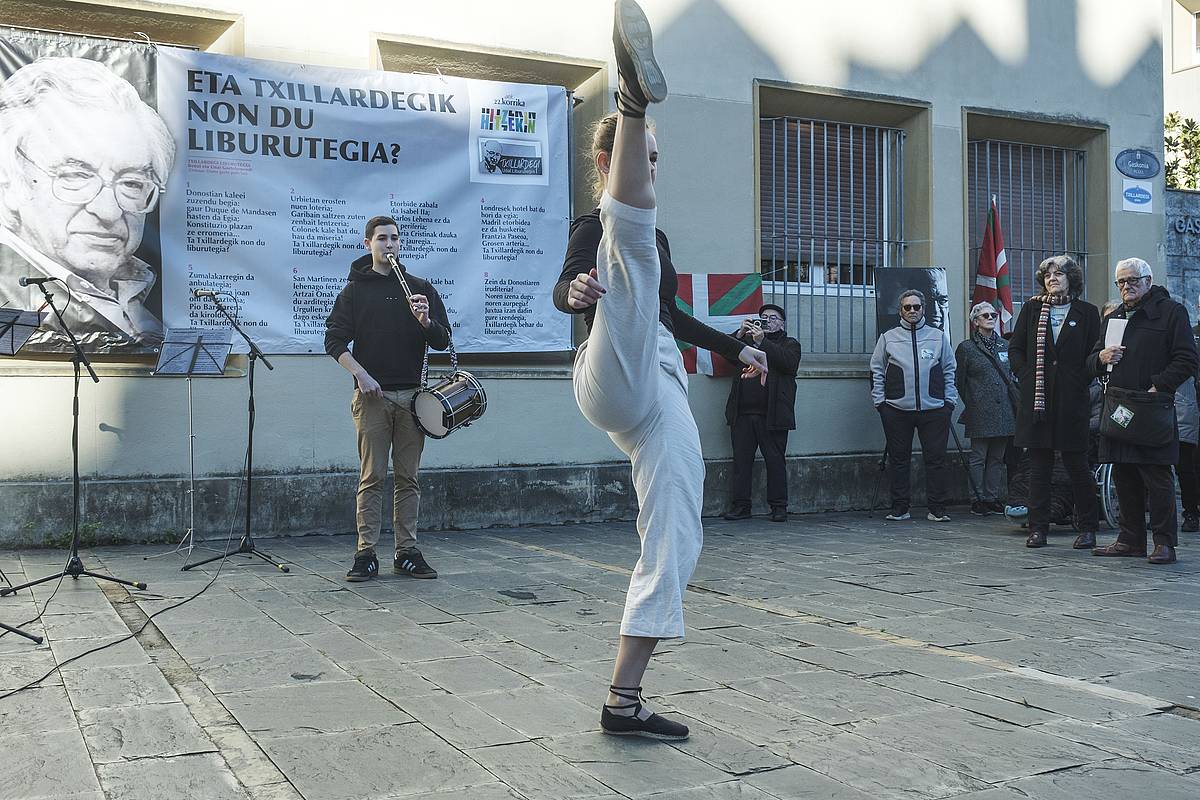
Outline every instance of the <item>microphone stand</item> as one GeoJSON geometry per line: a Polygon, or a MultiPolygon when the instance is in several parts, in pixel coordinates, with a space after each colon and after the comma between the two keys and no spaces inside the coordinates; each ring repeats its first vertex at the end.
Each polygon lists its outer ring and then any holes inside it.
{"type": "Polygon", "coordinates": [[[253,441],[255,414],[254,391],[255,362],[260,359],[269,370],[274,369],[265,355],[242,329],[234,318],[215,295],[206,295],[211,299],[216,307],[248,345],[249,349],[248,389],[248,440],[245,476],[246,492],[245,530],[237,548],[197,562],[184,565],[180,571],[186,571],[216,561],[224,559],[230,555],[244,554],[257,557],[273,565],[282,572],[286,573],[290,571],[288,567],[272,556],[258,549],[255,545],[251,528],[253,472],[253,441]]]}
{"type": "Polygon", "coordinates": [[[0,588],[0,596],[5,596],[26,588],[67,576],[77,579],[83,575],[144,590],[148,586],[143,582],[131,581],[86,570],[79,556],[80,536],[79,524],[80,486],[78,437],[79,431],[79,403],[81,364],[85,367],[94,383],[98,383],[99,379],[59,310],[53,303],[53,296],[46,288],[44,283],[38,283],[40,288],[71,343],[74,350],[73,362],[74,388],[72,413],[73,417],[72,440],[73,472],[73,506],[72,533],[70,554],[65,568],[60,572],[16,586],[0,588]]]}

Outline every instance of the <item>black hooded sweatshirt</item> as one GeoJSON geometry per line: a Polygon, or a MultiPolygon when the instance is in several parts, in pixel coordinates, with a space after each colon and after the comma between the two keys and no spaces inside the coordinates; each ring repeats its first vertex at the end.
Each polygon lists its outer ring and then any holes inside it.
{"type": "Polygon", "coordinates": [[[430,283],[401,267],[411,292],[427,296],[431,323],[428,329],[423,329],[412,313],[400,283],[394,274],[381,274],[372,269],[372,258],[369,253],[351,263],[347,284],[341,291],[326,322],[325,350],[335,360],[350,351],[357,362],[386,390],[392,391],[419,386],[425,344],[437,350],[448,349],[450,338],[449,320],[441,298],[430,283]]]}

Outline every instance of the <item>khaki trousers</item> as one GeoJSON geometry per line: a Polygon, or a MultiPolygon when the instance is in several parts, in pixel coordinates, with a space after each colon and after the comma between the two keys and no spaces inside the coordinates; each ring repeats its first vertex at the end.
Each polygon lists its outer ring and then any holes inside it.
{"type": "Polygon", "coordinates": [[[380,538],[382,519],[382,495],[386,479],[390,451],[394,478],[393,520],[396,553],[415,547],[420,494],[417,476],[425,439],[409,409],[416,388],[396,391],[384,391],[384,398],[366,396],[356,389],[352,398],[351,409],[356,428],[361,469],[356,501],[356,519],[359,550],[374,549],[380,538]]]}

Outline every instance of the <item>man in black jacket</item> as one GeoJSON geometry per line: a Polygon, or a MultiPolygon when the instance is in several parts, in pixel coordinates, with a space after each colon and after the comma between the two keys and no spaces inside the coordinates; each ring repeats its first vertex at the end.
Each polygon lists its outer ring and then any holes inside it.
{"type": "Polygon", "coordinates": [[[795,429],[796,376],[801,356],[801,346],[796,339],[788,337],[784,331],[785,313],[782,307],[766,303],[760,309],[758,318],[744,320],[736,336],[740,341],[766,352],[769,370],[765,387],[757,381],[733,380],[726,408],[726,419],[731,428],[733,454],[732,505],[723,517],[732,521],[751,517],[751,478],[756,451],[762,450],[767,475],[767,492],[771,522],[787,521],[788,491],[785,454],[788,432],[795,429]]]}
{"type": "MultiPolygon", "coordinates": [[[[1107,379],[1110,387],[1173,394],[1182,383],[1197,374],[1198,357],[1185,306],[1171,299],[1165,287],[1152,285],[1152,273],[1148,262],[1134,257],[1116,263],[1115,280],[1123,304],[1105,318],[1103,330],[1087,363],[1093,374],[1107,379]],[[1105,346],[1105,334],[1112,319],[1125,319],[1126,325],[1120,345],[1105,346]]],[[[1172,467],[1178,460],[1179,449],[1177,433],[1169,445],[1162,447],[1143,446],[1100,435],[1099,460],[1113,464],[1112,475],[1116,488],[1120,513],[1118,540],[1092,551],[1095,556],[1146,557],[1146,531],[1144,511],[1148,505],[1154,548],[1147,560],[1154,565],[1175,562],[1178,528],[1172,467]]]]}
{"type": "Polygon", "coordinates": [[[357,432],[361,465],[356,514],[358,541],[354,562],[345,579],[353,582],[370,580],[378,574],[379,565],[375,550],[382,524],[382,498],[390,450],[394,475],[393,521],[395,537],[394,572],[417,578],[437,578],[415,545],[420,496],[417,476],[424,438],[410,411],[411,399],[420,386],[426,345],[444,351],[450,343],[450,327],[442,300],[430,282],[405,271],[405,279],[413,294],[407,298],[388,261],[398,253],[400,238],[396,220],[379,215],[367,221],[364,244],[369,253],[352,262],[347,285],[342,289],[326,322],[325,351],[354,376],[355,387],[351,408],[357,432]]]}

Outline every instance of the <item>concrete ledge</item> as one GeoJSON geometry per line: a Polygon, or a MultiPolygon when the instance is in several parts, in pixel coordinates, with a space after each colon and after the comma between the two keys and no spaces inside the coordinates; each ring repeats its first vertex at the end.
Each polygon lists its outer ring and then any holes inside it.
{"type": "MultiPolygon", "coordinates": [[[[593,464],[430,470],[421,473],[422,500],[421,529],[446,530],[562,524],[635,519],[638,507],[627,462],[593,464]]],[[[188,528],[189,510],[186,478],[165,478],[84,480],[81,491],[81,530],[84,544],[172,541],[181,538],[188,528]]],[[[353,532],[356,472],[256,475],[253,488],[253,533],[265,537],[353,532]]],[[[797,513],[867,509],[880,478],[877,454],[855,454],[789,458],[790,510],[797,513]]],[[[71,527],[71,485],[69,481],[0,481],[0,546],[63,546],[71,527]]],[[[224,540],[232,525],[235,535],[244,529],[243,483],[237,476],[215,476],[196,481],[196,530],[199,539],[224,540]]],[[[704,513],[709,516],[722,513],[729,504],[730,461],[707,461],[704,513]]],[[[914,503],[922,502],[923,473],[918,458],[914,462],[914,503]]],[[[755,509],[764,510],[762,462],[757,465],[755,509]]],[[[953,461],[957,499],[966,497],[963,471],[953,461]]],[[[880,503],[886,503],[888,489],[880,484],[880,503]]]]}

